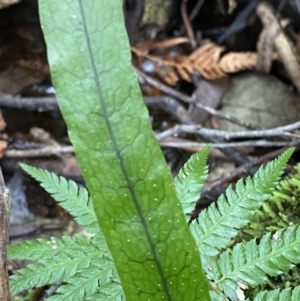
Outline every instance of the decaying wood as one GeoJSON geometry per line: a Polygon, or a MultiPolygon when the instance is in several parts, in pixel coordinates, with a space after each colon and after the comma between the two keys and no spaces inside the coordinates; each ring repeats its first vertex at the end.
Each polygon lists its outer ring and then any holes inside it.
{"type": "Polygon", "coordinates": [[[294,48],[290,40],[283,34],[279,34],[275,39],[275,46],[279,56],[284,65],[299,93],[300,93],[300,62],[296,55],[294,48]]]}
{"type": "Polygon", "coordinates": [[[0,169],[0,295],[1,300],[10,301],[11,299],[9,289],[7,269],[7,248],[9,237],[9,219],[10,197],[10,193],[7,187],[5,187],[2,171],[0,169]]]}
{"type": "Polygon", "coordinates": [[[257,14],[260,18],[263,24],[264,28],[261,33],[257,44],[258,56],[256,68],[259,71],[269,73],[271,68],[272,58],[275,49],[274,40],[275,38],[281,30],[281,29],[276,17],[271,8],[270,5],[266,5],[263,2],[262,5],[258,5],[256,10],[257,14]]]}
{"type": "Polygon", "coordinates": [[[271,63],[274,50],[278,53],[280,59],[283,63],[286,69],[289,74],[291,79],[299,92],[300,92],[300,62],[297,56],[296,50],[293,44],[285,34],[282,28],[274,10],[270,4],[265,2],[261,2],[257,7],[257,13],[261,20],[263,24],[264,28],[260,36],[258,44],[258,54],[257,69],[264,72],[269,72],[271,67],[271,63]]]}

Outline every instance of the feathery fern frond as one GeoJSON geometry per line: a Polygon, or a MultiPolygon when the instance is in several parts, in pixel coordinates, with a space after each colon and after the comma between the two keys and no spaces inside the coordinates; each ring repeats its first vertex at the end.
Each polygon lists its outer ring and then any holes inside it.
{"type": "Polygon", "coordinates": [[[282,229],[278,231],[273,235],[269,233],[263,236],[258,245],[254,239],[246,243],[240,243],[234,246],[232,250],[227,250],[221,254],[215,266],[212,267],[210,277],[213,277],[219,289],[223,291],[229,298],[235,298],[235,291],[238,283],[241,282],[254,287],[261,284],[266,284],[269,280],[268,276],[277,276],[289,270],[296,264],[300,263],[299,251],[300,247],[300,225],[295,225],[286,229],[282,229]]]}
{"type": "Polygon", "coordinates": [[[90,269],[84,270],[74,277],[65,280],[66,284],[62,285],[57,289],[56,294],[47,299],[50,301],[61,301],[66,300],[79,301],[86,300],[90,298],[95,298],[91,300],[106,300],[113,295],[118,295],[122,296],[123,292],[121,284],[119,283],[114,274],[115,271],[112,269],[111,262],[107,262],[99,266],[99,265],[92,266],[90,269]],[[96,294],[98,296],[96,299],[96,294]]]}
{"type": "Polygon", "coordinates": [[[115,289],[115,287],[110,285],[106,285],[100,288],[102,288],[104,292],[105,293],[97,293],[93,295],[86,298],[85,301],[95,301],[93,300],[102,301],[124,301],[125,299],[123,292],[119,289],[115,289]]]}
{"type": "MultiPolygon", "coordinates": [[[[88,269],[94,260],[98,260],[104,264],[106,262],[112,260],[106,257],[103,257],[99,249],[90,245],[88,252],[76,252],[75,250],[76,255],[72,251],[74,257],[60,251],[56,255],[55,252],[52,256],[48,256],[44,259],[40,259],[38,263],[30,264],[25,268],[18,271],[18,273],[10,277],[10,286],[12,293],[17,293],[26,289],[32,288],[54,283],[60,280],[68,279],[73,276],[79,271],[83,269],[88,269]]],[[[54,250],[59,239],[56,239],[55,244],[51,243],[54,250]]],[[[115,267],[112,263],[112,269],[115,267]]]]}
{"type": "Polygon", "coordinates": [[[208,168],[206,164],[207,159],[211,148],[210,145],[207,145],[199,152],[192,155],[179,172],[174,182],[176,191],[178,198],[182,205],[185,214],[190,213],[194,209],[196,201],[199,199],[202,188],[208,174],[208,168]]]}
{"type": "Polygon", "coordinates": [[[239,229],[247,224],[250,218],[261,205],[265,201],[269,198],[271,193],[278,182],[287,162],[294,149],[289,149],[282,154],[276,159],[268,164],[265,168],[261,167],[252,178],[247,176],[245,183],[242,179],[237,182],[235,192],[231,186],[226,191],[226,195],[221,195],[216,203],[213,203],[209,208],[202,211],[199,217],[199,224],[195,223],[191,224],[191,229],[199,248],[201,255],[210,256],[214,256],[218,254],[222,248],[224,248],[229,244],[231,239],[237,235],[239,229]]]}
{"type": "Polygon", "coordinates": [[[10,287],[13,294],[17,293],[29,288],[40,287],[47,284],[51,284],[56,282],[65,278],[71,277],[75,275],[78,269],[83,268],[87,268],[87,264],[97,255],[95,254],[87,257],[73,259],[65,257],[58,260],[54,258],[55,259],[40,260],[39,263],[34,264],[30,264],[25,268],[19,270],[17,274],[10,277],[10,287]]]}
{"type": "Polygon", "coordinates": [[[55,174],[43,169],[33,167],[25,164],[21,164],[21,167],[29,174],[38,181],[43,188],[60,204],[60,206],[70,213],[80,225],[84,226],[87,231],[91,233],[98,233],[100,230],[94,211],[91,200],[89,198],[87,190],[83,187],[78,186],[74,181],[63,178],[56,175],[55,174]]]}
{"type": "Polygon", "coordinates": [[[73,238],[68,236],[64,236],[60,238],[51,237],[49,240],[43,239],[38,239],[35,241],[27,241],[16,244],[9,246],[8,251],[8,256],[12,258],[24,260],[30,260],[34,261],[40,259],[51,258],[55,256],[68,256],[74,258],[78,256],[84,256],[94,250],[101,251],[102,254],[109,252],[105,241],[101,242],[98,238],[96,245],[94,242],[94,238],[90,239],[82,235],[76,234],[73,238]]]}
{"type": "Polygon", "coordinates": [[[216,291],[212,290],[210,290],[210,296],[212,301],[229,301],[226,297],[226,296],[221,293],[222,292],[218,293],[216,291]]]}
{"type": "MultiPolygon", "coordinates": [[[[300,299],[300,286],[296,286],[292,291],[290,287],[280,291],[281,290],[277,289],[272,291],[266,291],[258,293],[255,297],[253,301],[299,301],[300,299]]],[[[250,301],[248,298],[246,301],[250,301]]]]}
{"type": "Polygon", "coordinates": [[[295,173],[290,175],[282,180],[279,183],[268,201],[264,203],[251,220],[248,226],[242,230],[240,236],[244,239],[248,236],[251,238],[256,237],[260,237],[267,232],[272,231],[276,231],[279,229],[287,227],[291,224],[295,224],[300,222],[300,212],[298,204],[300,197],[300,164],[295,166],[295,173]]]}
{"type": "Polygon", "coordinates": [[[81,235],[77,234],[74,239],[70,237],[52,238],[49,241],[41,239],[35,242],[24,242],[19,244],[13,245],[9,247],[9,256],[13,258],[24,259],[39,260],[38,263],[29,265],[25,268],[20,270],[17,274],[10,277],[10,285],[13,293],[17,293],[26,289],[51,283],[61,280],[68,280],[82,269],[86,269],[92,272],[90,265],[97,266],[98,276],[105,284],[104,278],[107,279],[107,272],[109,276],[117,271],[116,270],[105,241],[98,235],[89,239],[81,235]],[[109,272],[103,266],[111,267],[109,272]]]}

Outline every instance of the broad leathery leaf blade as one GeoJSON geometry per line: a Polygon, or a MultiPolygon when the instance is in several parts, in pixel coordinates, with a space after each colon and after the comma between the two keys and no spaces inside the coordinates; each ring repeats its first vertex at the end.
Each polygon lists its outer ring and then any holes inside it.
{"type": "Polygon", "coordinates": [[[179,202],[175,193],[172,178],[152,131],[148,116],[130,60],[130,51],[124,25],[123,14],[120,0],[101,1],[93,0],[86,1],[78,0],[40,0],[40,17],[48,49],[48,55],[52,77],[60,108],[68,127],[68,131],[90,192],[97,218],[115,262],[127,300],[201,300],[209,300],[206,280],[202,272],[199,256],[195,243],[188,228],[179,202]]]}

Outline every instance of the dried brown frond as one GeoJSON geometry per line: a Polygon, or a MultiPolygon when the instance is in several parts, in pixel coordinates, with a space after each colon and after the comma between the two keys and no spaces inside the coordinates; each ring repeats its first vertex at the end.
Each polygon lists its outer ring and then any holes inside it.
{"type": "Polygon", "coordinates": [[[132,50],[137,56],[141,62],[141,58],[148,59],[153,63],[155,71],[158,77],[169,85],[174,85],[181,79],[191,83],[192,79],[192,74],[197,71],[202,77],[208,80],[214,80],[226,77],[230,73],[238,72],[242,70],[255,68],[257,57],[256,53],[246,52],[236,53],[232,52],[227,54],[222,55],[225,49],[224,48],[213,43],[209,43],[195,50],[191,55],[187,56],[180,55],[174,56],[169,56],[163,58],[148,54],[144,49],[140,49],[137,47],[132,47],[132,50]]]}
{"type": "Polygon", "coordinates": [[[198,71],[205,79],[212,80],[224,77],[226,77],[226,73],[221,69],[219,63],[221,55],[224,50],[224,48],[217,45],[213,43],[209,43],[195,50],[189,57],[189,63],[194,71],[198,71]]]}
{"type": "Polygon", "coordinates": [[[222,57],[219,64],[221,69],[226,73],[234,73],[240,71],[249,69],[253,69],[256,65],[257,61],[257,54],[253,52],[245,52],[237,53],[233,52],[227,54],[222,57]]]}

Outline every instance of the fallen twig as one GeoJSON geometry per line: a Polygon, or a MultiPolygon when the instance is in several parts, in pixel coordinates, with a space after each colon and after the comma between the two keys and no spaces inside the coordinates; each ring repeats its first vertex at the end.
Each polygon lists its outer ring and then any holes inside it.
{"type": "Polygon", "coordinates": [[[271,137],[283,137],[296,138],[300,138],[300,134],[289,133],[289,132],[300,128],[300,122],[295,122],[297,123],[290,124],[286,126],[279,127],[271,129],[251,131],[224,131],[211,129],[203,127],[200,125],[177,125],[161,133],[156,135],[156,139],[162,139],[169,136],[173,135],[177,135],[183,133],[189,133],[196,134],[202,136],[216,137],[220,137],[226,140],[237,138],[248,138],[271,137]]]}
{"type": "MultiPolygon", "coordinates": [[[[212,147],[222,148],[235,147],[235,148],[240,147],[246,147],[250,146],[255,147],[285,147],[300,146],[300,140],[294,141],[268,141],[264,139],[260,140],[252,140],[240,142],[231,142],[221,143],[223,142],[217,143],[211,143],[212,147]]],[[[204,147],[208,142],[196,142],[183,139],[173,138],[168,137],[159,141],[160,146],[177,148],[189,150],[194,152],[198,151],[204,147]]]]}
{"type": "Polygon", "coordinates": [[[187,103],[192,103],[198,108],[205,111],[214,116],[227,120],[231,122],[250,129],[258,129],[258,127],[252,124],[242,121],[235,117],[227,114],[222,113],[208,106],[202,105],[202,104],[198,102],[196,103],[194,98],[191,97],[175,90],[154,79],[142,72],[137,69],[135,69],[141,83],[147,82],[150,85],[169,95],[187,103]]]}
{"type": "Polygon", "coordinates": [[[187,11],[187,1],[189,0],[183,0],[181,3],[181,14],[188,36],[189,37],[192,48],[195,49],[197,45],[193,29],[192,28],[191,23],[188,16],[187,11]]]}
{"type": "Polygon", "coordinates": [[[39,112],[52,110],[57,108],[58,106],[56,98],[54,96],[48,97],[17,97],[5,94],[0,94],[0,107],[13,108],[22,109],[26,109],[32,111],[39,111],[39,112]]]}
{"type": "Polygon", "coordinates": [[[10,149],[6,150],[5,154],[3,155],[6,157],[16,157],[20,158],[31,157],[45,157],[55,155],[59,155],[63,153],[74,153],[74,149],[73,146],[69,146],[52,145],[48,146],[44,146],[40,148],[22,150],[10,149]]]}

